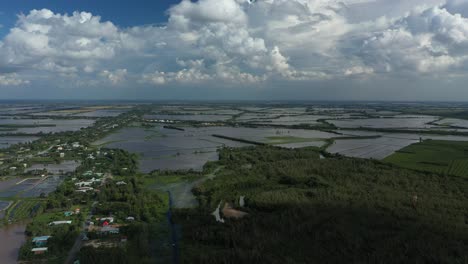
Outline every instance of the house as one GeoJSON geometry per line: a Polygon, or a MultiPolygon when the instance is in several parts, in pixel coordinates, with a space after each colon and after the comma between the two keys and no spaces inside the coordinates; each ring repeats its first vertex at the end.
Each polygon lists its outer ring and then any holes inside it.
{"type": "Polygon", "coordinates": [[[90,171],[86,171],[84,174],[83,172],[83,176],[92,176],[93,174],[93,172],[89,170],[90,171]]]}
{"type": "Polygon", "coordinates": [[[80,214],[80,208],[76,208],[75,210],[75,214],[80,214]]]}
{"type": "Polygon", "coordinates": [[[92,185],[93,183],[93,181],[80,181],[82,182],[75,183],[75,186],[79,187],[83,187],[92,185]]]}
{"type": "Polygon", "coordinates": [[[94,188],[90,187],[81,187],[77,189],[76,192],[79,192],[86,193],[86,192],[94,190],[94,188]]]}
{"type": "Polygon", "coordinates": [[[99,233],[106,234],[119,234],[119,228],[110,226],[105,226],[100,229],[99,233]]]}
{"type": "Polygon", "coordinates": [[[136,219],[134,217],[130,216],[129,215],[126,219],[126,221],[133,221],[136,219]]]}
{"type": "Polygon", "coordinates": [[[72,145],[73,148],[77,148],[81,146],[80,145],[79,142],[74,142],[72,145]]]}
{"type": "Polygon", "coordinates": [[[114,217],[107,217],[103,218],[97,219],[102,222],[105,221],[110,222],[108,223],[113,223],[114,221],[114,217]]]}
{"type": "Polygon", "coordinates": [[[71,221],[52,221],[54,222],[50,222],[49,225],[49,226],[58,225],[66,224],[70,224],[73,222],[71,221]]]}
{"type": "Polygon", "coordinates": [[[64,158],[65,157],[65,153],[62,152],[59,154],[60,158],[64,158]]]}
{"type": "Polygon", "coordinates": [[[32,243],[36,243],[34,244],[39,247],[43,246],[47,244],[47,240],[52,236],[41,236],[39,237],[35,237],[32,239],[32,243]]]}
{"type": "Polygon", "coordinates": [[[75,182],[75,186],[81,187],[88,186],[89,186],[96,182],[101,182],[101,179],[97,179],[93,177],[93,178],[88,181],[83,181],[76,183],[75,182]]]}
{"type": "Polygon", "coordinates": [[[68,217],[74,214],[73,213],[72,211],[66,211],[65,213],[64,211],[64,215],[68,217]]]}
{"type": "Polygon", "coordinates": [[[47,247],[41,247],[39,248],[34,248],[30,251],[34,252],[35,256],[36,255],[44,254],[48,249],[47,247]]]}
{"type": "Polygon", "coordinates": [[[120,186],[121,185],[125,185],[127,184],[123,181],[120,181],[115,184],[120,186]]]}

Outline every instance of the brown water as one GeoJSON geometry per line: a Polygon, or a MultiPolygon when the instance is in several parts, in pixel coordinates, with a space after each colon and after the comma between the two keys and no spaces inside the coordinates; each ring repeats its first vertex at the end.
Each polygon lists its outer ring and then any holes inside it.
{"type": "Polygon", "coordinates": [[[15,224],[4,226],[0,228],[0,264],[10,264],[17,263],[18,256],[21,245],[25,242],[25,237],[24,232],[26,227],[26,223],[19,224],[15,224]]]}

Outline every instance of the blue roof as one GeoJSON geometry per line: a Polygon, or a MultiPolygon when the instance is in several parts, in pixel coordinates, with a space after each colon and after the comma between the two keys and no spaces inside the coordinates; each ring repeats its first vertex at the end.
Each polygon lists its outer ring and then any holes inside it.
{"type": "Polygon", "coordinates": [[[38,237],[34,237],[32,240],[32,242],[43,241],[49,240],[48,239],[52,236],[42,236],[38,237]]]}

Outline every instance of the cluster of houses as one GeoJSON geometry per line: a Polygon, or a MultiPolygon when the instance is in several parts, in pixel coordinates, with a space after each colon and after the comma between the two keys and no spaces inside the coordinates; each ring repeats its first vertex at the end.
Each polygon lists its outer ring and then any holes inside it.
{"type": "Polygon", "coordinates": [[[32,252],[36,255],[44,254],[48,249],[48,247],[45,247],[47,244],[48,239],[52,237],[50,236],[38,236],[40,237],[35,237],[32,239],[32,243],[33,243],[35,247],[31,249],[31,253],[32,252]]]}
{"type": "MultiPolygon", "coordinates": [[[[87,178],[87,180],[81,180],[75,183],[76,191],[77,192],[81,192],[85,193],[89,191],[93,191],[95,190],[93,186],[99,185],[103,183],[103,179],[102,179],[104,175],[103,173],[94,173],[93,171],[89,170],[82,174],[83,178],[87,178]]],[[[72,178],[73,181],[77,181],[77,178],[72,178]]]]}
{"type": "MultiPolygon", "coordinates": [[[[106,235],[119,234],[120,232],[120,228],[123,224],[115,224],[114,221],[114,217],[111,216],[107,217],[95,218],[96,223],[95,225],[94,222],[88,222],[88,231],[95,231],[97,234],[102,235],[106,235]]],[[[127,222],[131,222],[135,221],[135,217],[129,216],[125,219],[127,222]]]]}
{"type": "Polygon", "coordinates": [[[145,121],[160,123],[175,123],[177,122],[173,120],[163,119],[148,119],[145,121]]]}
{"type": "MultiPolygon", "coordinates": [[[[32,238],[32,242],[34,246],[31,250],[35,255],[38,255],[46,253],[48,251],[48,247],[46,247],[48,239],[52,237],[50,236],[40,236],[32,238]]],[[[53,221],[48,224],[50,226],[68,225],[72,224],[72,220],[60,220],[58,221],[53,221]]],[[[80,208],[77,208],[73,211],[67,211],[63,214],[67,217],[71,216],[75,214],[80,214],[80,208]]]]}
{"type": "MultiPolygon", "coordinates": [[[[82,147],[82,145],[78,142],[75,142],[71,143],[66,143],[58,144],[52,147],[59,156],[61,158],[65,158],[66,152],[67,151],[74,151],[77,149],[82,147]]],[[[48,151],[44,151],[40,155],[46,157],[50,155],[49,154],[48,151]]],[[[59,141],[59,139],[57,143],[61,142],[59,141]]]]}

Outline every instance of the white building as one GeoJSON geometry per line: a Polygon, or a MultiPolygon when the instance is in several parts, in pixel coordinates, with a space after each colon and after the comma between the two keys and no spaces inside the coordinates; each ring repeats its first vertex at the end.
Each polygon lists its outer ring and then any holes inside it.
{"type": "Polygon", "coordinates": [[[50,222],[49,225],[49,226],[58,225],[66,224],[70,224],[73,222],[71,221],[52,221],[54,222],[50,222]]]}

